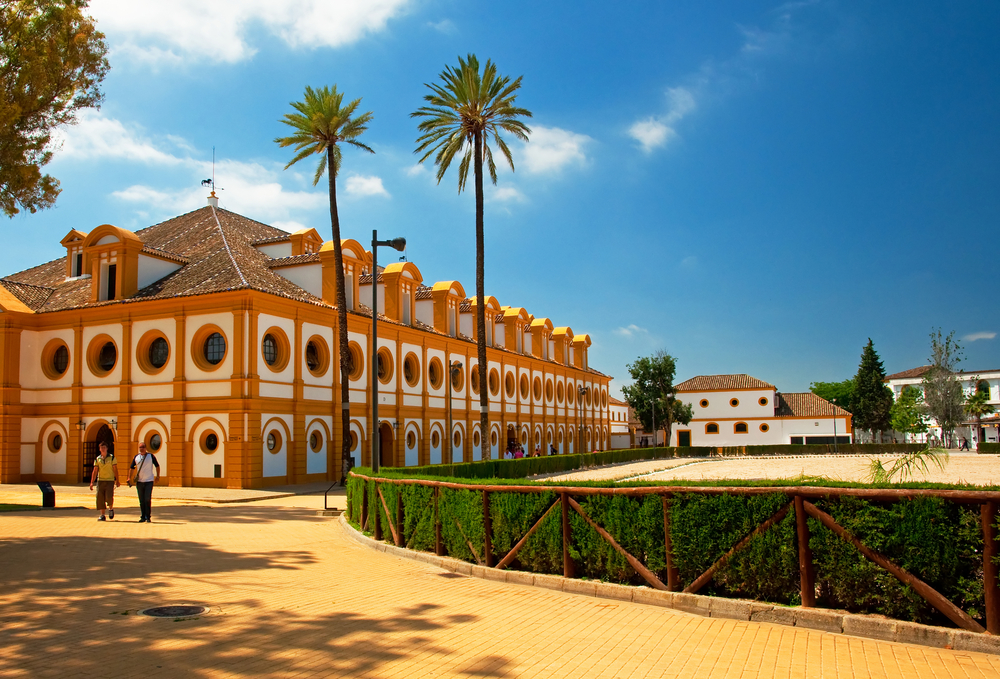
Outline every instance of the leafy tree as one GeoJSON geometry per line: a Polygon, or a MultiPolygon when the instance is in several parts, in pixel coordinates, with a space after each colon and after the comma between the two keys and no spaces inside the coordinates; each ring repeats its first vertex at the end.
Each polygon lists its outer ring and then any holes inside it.
{"type": "Polygon", "coordinates": [[[955,374],[958,363],[962,361],[962,350],[960,344],[954,338],[954,331],[943,337],[940,328],[930,334],[931,342],[930,370],[925,374],[922,380],[926,413],[937,421],[942,430],[942,436],[950,447],[952,433],[955,427],[961,424],[964,419],[964,397],[961,385],[955,374]]]}
{"type": "Polygon", "coordinates": [[[811,392],[830,402],[835,402],[840,407],[853,414],[854,408],[855,383],[852,378],[841,382],[815,382],[810,385],[811,392]]]}
{"type": "Polygon", "coordinates": [[[87,0],[17,0],[0,3],[0,153],[0,210],[10,218],[24,209],[33,212],[53,206],[60,191],[58,180],[40,171],[53,157],[51,136],[57,126],[75,123],[78,110],[98,107],[103,98],[99,87],[110,67],[106,58],[107,49],[103,34],[95,29],[93,20],[83,13],[88,4],[87,0]]]}
{"type": "Polygon", "coordinates": [[[361,99],[356,99],[344,106],[343,97],[335,85],[315,90],[307,86],[305,90],[304,101],[290,103],[297,113],[286,114],[281,121],[294,129],[292,136],[275,138],[275,142],[282,148],[294,145],[296,154],[284,169],[314,154],[319,154],[320,158],[314,177],[314,186],[318,184],[324,172],[328,173],[330,211],[336,280],[342,401],[342,461],[350,456],[350,430],[349,393],[350,355],[347,324],[347,307],[341,237],[336,190],[336,180],[342,161],[341,142],[374,154],[374,150],[357,140],[374,116],[370,111],[356,115],[361,99]]]}
{"type": "MultiPolygon", "coordinates": [[[[491,138],[513,172],[514,166],[511,153],[500,132],[508,132],[520,141],[527,141],[530,130],[521,119],[532,117],[531,112],[514,104],[523,77],[511,81],[509,77],[499,75],[495,65],[488,59],[480,72],[478,57],[470,53],[464,61],[460,56],[458,67],[447,66],[440,74],[441,84],[425,84],[432,91],[423,98],[428,104],[411,113],[411,117],[422,118],[417,128],[421,133],[415,153],[422,154],[421,163],[433,155],[437,171],[437,183],[441,181],[456,156],[463,153],[458,172],[458,192],[465,190],[470,165],[473,169],[476,207],[476,295],[477,361],[479,366],[487,366],[484,279],[484,219],[483,164],[485,160],[492,183],[497,184],[496,167],[490,145],[491,138]]],[[[489,406],[487,389],[480,388],[481,428],[484,442],[489,440],[489,406]]],[[[483,459],[490,459],[489,446],[484,443],[483,459]]],[[[485,368],[480,375],[485,385],[485,368]]]]}
{"type": "Polygon", "coordinates": [[[982,422],[982,417],[995,411],[994,407],[988,403],[989,399],[989,393],[979,388],[977,383],[977,388],[967,397],[964,407],[966,413],[970,416],[974,417],[976,421],[977,450],[981,442],[982,422]]]}
{"type": "Polygon", "coordinates": [[[871,431],[873,439],[875,432],[883,432],[891,426],[890,410],[893,402],[891,390],[885,383],[885,373],[882,362],[874,348],[871,338],[863,349],[858,371],[854,379],[855,387],[852,412],[855,428],[871,431]]]}
{"type": "Polygon", "coordinates": [[[927,431],[927,427],[924,417],[923,396],[920,390],[912,386],[906,386],[899,397],[893,404],[891,410],[891,425],[893,429],[904,434],[912,434],[923,433],[927,431]]]}
{"type": "Polygon", "coordinates": [[[692,406],[676,399],[676,389],[673,383],[676,369],[676,360],[664,351],[659,350],[650,357],[641,357],[626,367],[635,383],[622,387],[625,400],[632,408],[645,429],[655,433],[656,425],[660,425],[665,432],[665,441],[669,444],[673,423],[688,424],[693,416],[692,406]]]}

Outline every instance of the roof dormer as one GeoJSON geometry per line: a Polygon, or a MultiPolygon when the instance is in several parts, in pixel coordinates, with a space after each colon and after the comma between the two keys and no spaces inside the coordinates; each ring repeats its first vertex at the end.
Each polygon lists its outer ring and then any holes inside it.
{"type": "Polygon", "coordinates": [[[411,325],[416,315],[415,301],[417,288],[422,282],[422,275],[416,265],[411,262],[394,262],[385,267],[381,274],[384,287],[384,315],[405,325],[411,325]]]}
{"type": "Polygon", "coordinates": [[[303,228],[291,234],[290,238],[291,244],[291,255],[294,256],[314,253],[319,252],[323,245],[323,241],[315,228],[303,228]]]}
{"type": "Polygon", "coordinates": [[[523,341],[525,328],[529,322],[529,316],[525,309],[520,307],[503,307],[503,319],[505,343],[505,349],[521,354],[524,350],[523,341]]]}
{"type": "Polygon", "coordinates": [[[565,365],[571,365],[571,344],[574,337],[573,331],[569,326],[553,328],[552,334],[554,349],[552,357],[556,362],[565,365]]]}
{"type": "Polygon", "coordinates": [[[84,257],[83,244],[87,236],[86,233],[73,229],[59,242],[67,249],[66,278],[75,278],[87,274],[89,271],[88,263],[84,257]]]}
{"type": "MultiPolygon", "coordinates": [[[[477,297],[473,297],[468,300],[467,311],[465,307],[460,307],[460,325],[462,333],[478,341],[477,297]]],[[[496,318],[500,311],[501,307],[497,299],[489,295],[484,296],[486,346],[494,346],[494,334],[496,318]]]]}
{"type": "Polygon", "coordinates": [[[442,281],[434,284],[432,291],[432,297],[434,308],[434,326],[437,331],[452,337],[457,336],[459,329],[459,308],[465,297],[465,290],[458,281],[442,281]]]}
{"type": "Polygon", "coordinates": [[[551,359],[550,348],[550,340],[553,330],[553,325],[548,318],[537,318],[532,320],[529,327],[532,339],[531,344],[531,351],[533,356],[545,360],[551,359]]]}
{"type": "Polygon", "coordinates": [[[584,370],[588,370],[588,350],[591,345],[591,340],[588,334],[582,334],[574,337],[571,344],[573,351],[573,366],[584,370]]]}
{"type": "Polygon", "coordinates": [[[85,236],[83,243],[83,263],[93,278],[91,296],[92,302],[120,299],[134,295],[138,291],[139,267],[139,254],[144,248],[142,241],[133,232],[108,224],[98,227],[85,236]]]}
{"type": "MultiPolygon", "coordinates": [[[[346,305],[348,310],[357,309],[360,304],[359,293],[361,272],[371,265],[371,257],[357,241],[352,239],[342,239],[341,248],[344,272],[346,305]]],[[[322,267],[322,299],[328,304],[336,306],[337,294],[337,281],[333,241],[327,241],[318,249],[322,267]]],[[[309,241],[304,235],[302,240],[303,246],[309,241]]],[[[316,232],[311,229],[307,231],[316,232]]]]}

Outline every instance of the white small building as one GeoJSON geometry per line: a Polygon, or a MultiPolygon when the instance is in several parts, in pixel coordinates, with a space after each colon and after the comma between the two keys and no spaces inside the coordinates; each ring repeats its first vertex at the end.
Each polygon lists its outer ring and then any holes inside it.
{"type": "Polygon", "coordinates": [[[689,425],[674,425],[669,446],[710,446],[714,447],[787,444],[826,444],[851,442],[851,413],[812,393],[779,393],[775,386],[745,374],[696,376],[677,385],[677,399],[692,405],[693,417],[689,425]]]}
{"type": "MultiPolygon", "coordinates": [[[[964,397],[967,397],[978,390],[986,392],[989,396],[988,403],[994,407],[995,413],[982,418],[982,428],[976,433],[976,422],[971,418],[955,430],[956,447],[963,436],[968,439],[973,448],[979,442],[1000,442],[1000,370],[964,371],[955,374],[961,385],[964,397]]],[[[922,366],[886,376],[885,380],[892,392],[894,399],[898,399],[906,387],[914,387],[923,392],[923,378],[930,370],[932,366],[922,366]]],[[[918,442],[926,442],[927,435],[941,440],[942,431],[936,420],[931,417],[928,421],[928,433],[910,436],[918,442]]]]}
{"type": "Polygon", "coordinates": [[[609,414],[610,448],[615,449],[623,449],[633,447],[633,434],[629,423],[630,419],[630,409],[627,403],[613,397],[609,396],[608,401],[609,414]]]}

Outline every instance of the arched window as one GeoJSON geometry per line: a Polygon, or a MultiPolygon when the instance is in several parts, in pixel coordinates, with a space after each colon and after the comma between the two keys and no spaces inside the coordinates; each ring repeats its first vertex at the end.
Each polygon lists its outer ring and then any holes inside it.
{"type": "Polygon", "coordinates": [[[990,385],[988,381],[984,380],[979,380],[976,385],[976,393],[985,393],[987,397],[989,397],[990,391],[990,385]]]}
{"type": "Polygon", "coordinates": [[[734,433],[739,434],[744,434],[748,433],[748,427],[747,423],[743,422],[737,422],[734,426],[734,433]]]}
{"type": "Polygon", "coordinates": [[[715,422],[706,424],[705,429],[706,434],[719,434],[719,425],[715,422]]]}

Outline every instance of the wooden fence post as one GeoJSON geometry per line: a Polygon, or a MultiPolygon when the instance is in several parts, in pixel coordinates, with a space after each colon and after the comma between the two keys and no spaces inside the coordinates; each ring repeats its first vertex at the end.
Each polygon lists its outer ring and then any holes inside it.
{"type": "Polygon", "coordinates": [[[368,485],[367,481],[362,481],[362,491],[361,514],[360,524],[362,529],[363,530],[367,528],[368,520],[368,485]]]}
{"type": "MultiPolygon", "coordinates": [[[[381,513],[379,509],[378,502],[376,502],[374,521],[374,525],[373,536],[376,541],[381,541],[383,538],[381,522],[381,513]]],[[[375,482],[375,495],[377,498],[378,490],[377,482],[375,482]]]]}
{"type": "Polygon", "coordinates": [[[662,497],[664,528],[664,534],[667,574],[667,587],[668,591],[679,591],[680,587],[679,576],[679,572],[673,561],[672,548],[672,541],[670,531],[670,506],[671,496],[666,495],[662,497]]]}
{"type": "Polygon", "coordinates": [[[439,507],[440,488],[435,488],[434,497],[435,536],[435,554],[439,556],[444,556],[444,551],[441,530],[441,521],[439,507]]]}
{"type": "Polygon", "coordinates": [[[815,606],[815,578],[811,550],[809,546],[809,531],[803,497],[797,494],[794,498],[796,521],[800,578],[801,606],[810,608],[815,606]]]}
{"type": "Polygon", "coordinates": [[[998,567],[995,560],[998,554],[997,536],[994,524],[996,520],[997,502],[987,502],[981,505],[981,517],[984,547],[983,553],[984,585],[987,631],[994,635],[1000,633],[1000,586],[998,586],[998,567]]]}
{"type": "Polygon", "coordinates": [[[490,496],[488,491],[482,491],[482,499],[484,523],[484,539],[485,565],[488,567],[494,567],[494,557],[492,551],[492,524],[490,510],[490,496]]]}
{"type": "Polygon", "coordinates": [[[562,536],[564,577],[570,578],[574,577],[574,565],[570,555],[571,533],[569,515],[569,508],[568,497],[566,493],[561,493],[560,498],[562,517],[562,536]]]}

